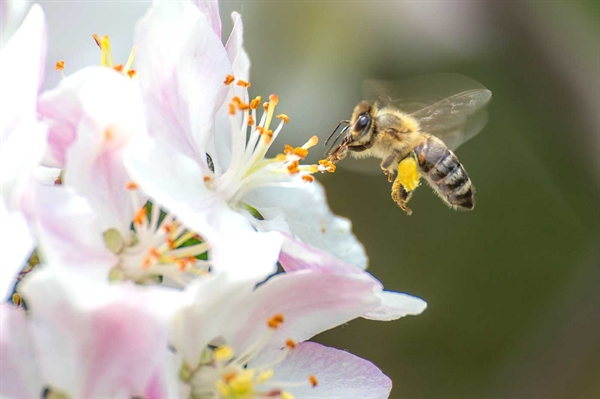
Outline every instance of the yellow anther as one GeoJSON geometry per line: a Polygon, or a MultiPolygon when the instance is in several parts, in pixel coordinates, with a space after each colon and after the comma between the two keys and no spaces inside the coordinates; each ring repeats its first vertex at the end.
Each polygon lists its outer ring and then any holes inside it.
{"type": "Polygon", "coordinates": [[[64,70],[65,62],[64,60],[59,60],[61,61],[57,61],[55,65],[55,70],[60,71],[64,70]]]}
{"type": "Polygon", "coordinates": [[[206,183],[210,181],[211,181],[211,177],[209,176],[204,176],[203,181],[206,183]]]}
{"type": "Polygon", "coordinates": [[[239,394],[245,394],[253,392],[254,384],[254,370],[245,370],[237,375],[228,383],[233,392],[239,394]]]}
{"type": "Polygon", "coordinates": [[[92,36],[94,40],[97,45],[97,46],[101,48],[101,40],[98,35],[94,33],[92,36]]]}
{"type": "Polygon", "coordinates": [[[285,114],[280,114],[275,117],[284,121],[283,122],[287,124],[288,122],[289,124],[290,117],[285,114]]]}
{"type": "Polygon", "coordinates": [[[256,109],[259,107],[262,100],[261,96],[258,96],[252,100],[250,104],[250,108],[255,110],[256,109]]]}
{"type": "Polygon", "coordinates": [[[223,83],[226,85],[230,85],[235,79],[233,75],[227,75],[223,83]]]}
{"type": "Polygon", "coordinates": [[[263,383],[271,379],[272,378],[274,374],[273,370],[269,369],[261,373],[257,376],[257,382],[259,383],[263,383]]]}
{"type": "Polygon", "coordinates": [[[308,150],[304,148],[298,147],[293,150],[294,155],[298,156],[302,159],[304,159],[308,154],[308,150]]]}
{"type": "Polygon", "coordinates": [[[269,107],[269,102],[265,102],[264,104],[263,102],[263,107],[264,111],[268,111],[269,107]]]}
{"type": "Polygon", "coordinates": [[[146,209],[144,205],[137,213],[136,213],[133,219],[133,222],[138,225],[141,225],[146,217],[146,209]]]}
{"type": "Polygon", "coordinates": [[[122,73],[124,68],[123,64],[120,64],[115,66],[114,65],[113,69],[118,72],[122,73]]]}
{"type": "Polygon", "coordinates": [[[290,393],[286,391],[282,391],[279,396],[280,399],[295,399],[295,397],[290,393]]]}
{"type": "Polygon", "coordinates": [[[127,73],[127,75],[131,78],[135,77],[137,73],[135,70],[128,70],[127,73]]]}
{"type": "Polygon", "coordinates": [[[315,376],[311,374],[309,377],[309,381],[312,387],[316,387],[318,385],[318,381],[316,377],[315,376]]]}
{"type": "Polygon", "coordinates": [[[219,393],[219,397],[224,398],[228,398],[232,396],[231,391],[228,385],[222,380],[217,380],[215,384],[216,387],[219,393]]]}
{"type": "Polygon", "coordinates": [[[216,360],[223,361],[227,361],[233,358],[234,352],[232,348],[230,346],[226,345],[222,345],[214,350],[214,357],[216,360]]]}
{"type": "Polygon", "coordinates": [[[314,181],[314,177],[310,175],[303,175],[302,178],[302,180],[309,183],[314,181]]]}
{"type": "Polygon", "coordinates": [[[288,155],[292,155],[294,153],[294,149],[291,145],[285,144],[284,147],[284,154],[288,155]]]}
{"type": "Polygon", "coordinates": [[[239,86],[246,88],[250,87],[251,85],[250,83],[243,80],[238,80],[236,84],[239,86]]]}

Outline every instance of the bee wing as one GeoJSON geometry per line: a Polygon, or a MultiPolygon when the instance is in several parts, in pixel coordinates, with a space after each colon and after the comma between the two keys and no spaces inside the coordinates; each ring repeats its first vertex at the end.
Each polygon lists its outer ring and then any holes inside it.
{"type": "Polygon", "coordinates": [[[363,92],[367,101],[378,101],[386,105],[391,105],[412,116],[419,121],[421,130],[439,137],[450,149],[455,150],[460,145],[480,132],[487,122],[487,113],[485,107],[491,98],[491,91],[487,90],[481,83],[467,77],[456,74],[435,74],[421,76],[397,82],[393,82],[377,80],[367,80],[363,82],[363,92]]]}

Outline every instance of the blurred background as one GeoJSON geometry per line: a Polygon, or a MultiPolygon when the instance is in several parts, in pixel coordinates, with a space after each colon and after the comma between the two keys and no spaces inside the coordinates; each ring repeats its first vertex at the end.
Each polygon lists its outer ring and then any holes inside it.
{"type": "MultiPolygon", "coordinates": [[[[596,1],[439,1],[221,1],[225,39],[231,27],[229,15],[234,10],[243,13],[246,48],[252,61],[252,95],[278,93],[281,111],[292,117],[279,144],[302,145],[313,133],[324,139],[339,120],[348,118],[354,105],[361,99],[360,84],[366,78],[395,80],[433,72],[456,72],[478,80],[493,92],[489,123],[482,133],[456,151],[477,188],[477,206],[474,212],[452,212],[425,186],[417,190],[410,204],[414,214],[408,218],[390,198],[390,185],[383,175],[369,176],[345,169],[342,161],[336,173],[318,176],[336,213],[350,218],[370,257],[370,271],[390,289],[414,294],[427,300],[430,306],[423,315],[385,324],[360,319],[316,337],[316,341],[350,351],[375,363],[394,381],[393,398],[600,398],[600,193],[600,4],[596,1]]],[[[90,34],[110,35],[116,59],[125,61],[131,47],[135,22],[145,11],[149,2],[42,1],[49,21],[49,45],[46,87],[52,87],[60,78],[53,65],[58,59],[66,60],[66,73],[98,62],[99,54],[90,34]]],[[[313,151],[314,161],[320,157],[321,149],[313,151]]]]}

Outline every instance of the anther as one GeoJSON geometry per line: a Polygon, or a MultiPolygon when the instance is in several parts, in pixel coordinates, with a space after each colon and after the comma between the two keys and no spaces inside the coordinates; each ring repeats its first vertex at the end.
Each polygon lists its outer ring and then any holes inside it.
{"type": "Polygon", "coordinates": [[[284,321],[284,316],[281,314],[277,314],[267,321],[269,322],[267,323],[269,327],[275,329],[279,327],[284,321]]]}
{"type": "Polygon", "coordinates": [[[230,102],[229,105],[229,113],[230,115],[234,115],[236,111],[236,104],[234,102],[230,102]]]}
{"type": "Polygon", "coordinates": [[[130,78],[132,78],[137,75],[135,74],[138,73],[134,70],[129,70],[128,69],[127,74],[130,78]]]}
{"type": "Polygon", "coordinates": [[[299,173],[299,161],[295,160],[297,161],[294,161],[287,166],[288,171],[290,174],[294,174],[299,173]]]}
{"type": "Polygon", "coordinates": [[[22,304],[22,297],[17,293],[13,293],[12,298],[12,303],[17,306],[21,306],[22,304]]]}
{"type": "Polygon", "coordinates": [[[279,396],[280,399],[295,399],[295,397],[290,393],[286,391],[282,391],[279,396]]]}
{"type": "Polygon", "coordinates": [[[292,350],[296,348],[297,346],[297,342],[292,339],[287,339],[285,343],[287,348],[292,350]]]}
{"type": "Polygon", "coordinates": [[[284,147],[284,154],[288,155],[292,155],[294,153],[294,149],[291,145],[287,144],[285,144],[284,147]]]}
{"type": "Polygon", "coordinates": [[[214,350],[214,357],[216,360],[225,361],[229,360],[233,357],[234,353],[232,348],[230,346],[226,345],[222,345],[214,350]]]}
{"type": "Polygon", "coordinates": [[[283,120],[284,123],[289,123],[290,119],[286,114],[280,114],[275,117],[282,120],[283,120]]]}
{"type": "Polygon", "coordinates": [[[64,70],[65,61],[63,60],[59,60],[61,61],[57,61],[55,65],[55,70],[60,71],[64,70]]]}
{"type": "Polygon", "coordinates": [[[250,87],[251,85],[250,83],[243,80],[238,80],[236,84],[239,86],[246,88],[250,87]]]}
{"type": "Polygon", "coordinates": [[[293,150],[294,155],[296,155],[303,159],[308,155],[308,150],[304,148],[298,147],[293,150]]]}
{"type": "Polygon", "coordinates": [[[264,111],[268,111],[269,107],[269,102],[265,102],[264,104],[263,102],[263,107],[264,111]]]}
{"type": "Polygon", "coordinates": [[[226,85],[230,85],[235,79],[233,75],[227,75],[223,83],[226,85]]]}
{"type": "Polygon", "coordinates": [[[238,109],[243,111],[244,110],[248,110],[250,108],[249,105],[249,104],[241,102],[238,105],[238,109]]]}
{"type": "Polygon", "coordinates": [[[115,66],[112,68],[118,72],[122,73],[124,68],[123,64],[120,64],[115,66]]]}
{"type": "Polygon", "coordinates": [[[319,163],[323,168],[322,172],[323,171],[326,171],[331,173],[335,172],[336,168],[336,166],[331,162],[327,160],[320,160],[319,163]]]}
{"type": "Polygon", "coordinates": [[[314,177],[310,175],[303,175],[302,178],[302,180],[309,183],[314,181],[314,177]]]}
{"type": "Polygon", "coordinates": [[[131,181],[126,184],[126,189],[131,190],[135,190],[139,187],[135,182],[131,181]]]}
{"type": "Polygon", "coordinates": [[[242,101],[239,96],[234,96],[231,101],[234,103],[239,104],[242,102],[242,101]]]}
{"type": "Polygon", "coordinates": [[[133,222],[138,225],[141,225],[146,217],[146,209],[144,205],[137,213],[136,213],[133,219],[133,222]]]}
{"type": "Polygon", "coordinates": [[[254,124],[254,120],[252,116],[253,115],[248,115],[248,126],[253,126],[254,124]]]}
{"type": "Polygon", "coordinates": [[[318,381],[316,377],[315,376],[311,374],[310,376],[309,374],[309,381],[312,387],[316,387],[318,385],[318,381]]]}
{"type": "Polygon", "coordinates": [[[92,36],[94,40],[98,46],[99,47],[101,47],[101,41],[98,35],[94,33],[92,36]]]}
{"type": "Polygon", "coordinates": [[[313,147],[318,144],[318,136],[314,135],[302,146],[302,148],[307,149],[313,147]]]}
{"type": "Polygon", "coordinates": [[[250,104],[250,108],[255,110],[256,109],[259,107],[262,99],[261,96],[258,96],[252,100],[250,104]]]}

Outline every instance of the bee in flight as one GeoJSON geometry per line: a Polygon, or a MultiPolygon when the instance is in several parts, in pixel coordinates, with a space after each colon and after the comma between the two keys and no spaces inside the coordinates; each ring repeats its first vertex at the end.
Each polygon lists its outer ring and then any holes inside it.
{"type": "Polygon", "coordinates": [[[363,90],[367,96],[378,100],[360,102],[354,109],[351,119],[341,121],[326,141],[326,146],[340,128],[345,125],[339,132],[326,152],[327,161],[335,163],[345,158],[349,150],[355,158],[377,157],[381,159],[380,168],[392,184],[391,197],[408,215],[412,214],[407,204],[413,192],[418,187],[421,175],[443,201],[453,209],[473,210],[474,206],[474,188],[465,170],[453,151],[460,145],[480,132],[488,121],[485,107],[491,98],[491,91],[472,79],[457,74],[438,74],[419,77],[399,82],[388,82],[371,80],[365,81],[363,90]],[[416,96],[414,101],[398,100],[394,97],[416,96]]]}

